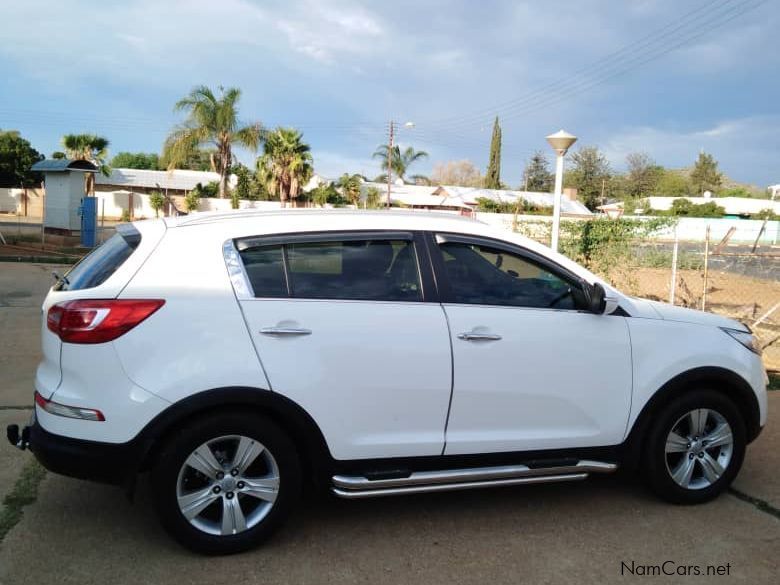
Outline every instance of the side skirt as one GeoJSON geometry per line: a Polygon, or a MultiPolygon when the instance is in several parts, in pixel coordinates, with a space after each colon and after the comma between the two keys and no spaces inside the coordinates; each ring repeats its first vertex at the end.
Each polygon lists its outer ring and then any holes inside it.
{"type": "Polygon", "coordinates": [[[332,492],[341,498],[353,499],[383,496],[444,491],[525,484],[584,480],[591,473],[611,473],[618,469],[618,464],[589,460],[580,460],[575,463],[562,465],[555,462],[546,465],[540,461],[532,467],[527,465],[508,465],[491,467],[463,468],[446,470],[387,473],[377,476],[355,475],[336,475],[332,477],[332,492]]]}

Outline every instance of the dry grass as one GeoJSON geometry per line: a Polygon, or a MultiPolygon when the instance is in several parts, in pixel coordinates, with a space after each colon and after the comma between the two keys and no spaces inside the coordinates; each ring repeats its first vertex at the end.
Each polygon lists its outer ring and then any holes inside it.
{"type": "MultiPolygon", "coordinates": [[[[780,282],[775,280],[755,278],[724,272],[710,272],[707,285],[706,310],[721,314],[748,324],[759,337],[764,347],[764,361],[769,369],[780,369],[780,308],[760,324],[754,326],[755,321],[780,301],[780,282]]],[[[665,301],[669,300],[671,272],[668,268],[646,268],[642,267],[621,273],[614,278],[614,284],[627,293],[649,299],[665,301]]],[[[701,310],[704,290],[703,272],[696,270],[679,270],[675,298],[675,304],[701,310]]]]}

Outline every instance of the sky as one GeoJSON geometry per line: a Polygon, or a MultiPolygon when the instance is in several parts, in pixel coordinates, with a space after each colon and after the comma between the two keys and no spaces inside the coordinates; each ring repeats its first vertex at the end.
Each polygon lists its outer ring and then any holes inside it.
{"type": "MultiPolygon", "coordinates": [[[[18,129],[40,151],[50,156],[65,133],[94,132],[110,138],[112,154],[121,151],[159,152],[166,135],[182,118],[172,106],[195,85],[241,87],[240,117],[247,122],[298,127],[312,148],[316,171],[327,178],[354,171],[373,177],[381,171],[371,156],[377,145],[386,141],[389,120],[398,122],[397,142],[430,154],[413,172],[428,173],[436,162],[469,159],[485,172],[493,117],[499,116],[503,132],[502,180],[516,187],[529,157],[537,150],[550,152],[543,137],[562,128],[578,136],[577,146],[596,145],[605,152],[616,171],[624,170],[626,153],[645,151],[659,164],[674,168],[692,165],[701,149],[713,154],[731,178],[763,187],[780,182],[780,49],[780,2],[773,0],[563,0],[556,1],[430,0],[379,2],[340,0],[145,0],[3,1],[0,43],[0,129],[18,129]]],[[[251,163],[253,153],[238,152],[242,162],[251,163]]]]}

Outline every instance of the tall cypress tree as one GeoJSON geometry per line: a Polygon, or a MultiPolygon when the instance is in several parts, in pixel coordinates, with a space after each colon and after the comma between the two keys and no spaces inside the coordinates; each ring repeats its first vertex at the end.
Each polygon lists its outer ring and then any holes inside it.
{"type": "Polygon", "coordinates": [[[501,129],[499,124],[498,117],[496,117],[494,123],[490,149],[489,160],[485,178],[485,187],[491,189],[501,189],[500,173],[501,153],[501,129]]]}

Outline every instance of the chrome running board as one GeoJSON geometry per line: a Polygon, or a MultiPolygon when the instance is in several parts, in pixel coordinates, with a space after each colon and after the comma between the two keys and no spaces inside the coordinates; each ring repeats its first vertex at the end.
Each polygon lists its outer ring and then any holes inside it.
{"type": "Polygon", "coordinates": [[[407,494],[526,484],[583,480],[591,473],[611,473],[617,469],[617,464],[594,461],[583,460],[573,465],[561,465],[542,467],[529,467],[525,465],[517,465],[434,471],[413,472],[406,477],[386,478],[373,480],[363,476],[353,476],[337,475],[332,478],[333,483],[332,492],[339,497],[351,499],[407,494]]]}

